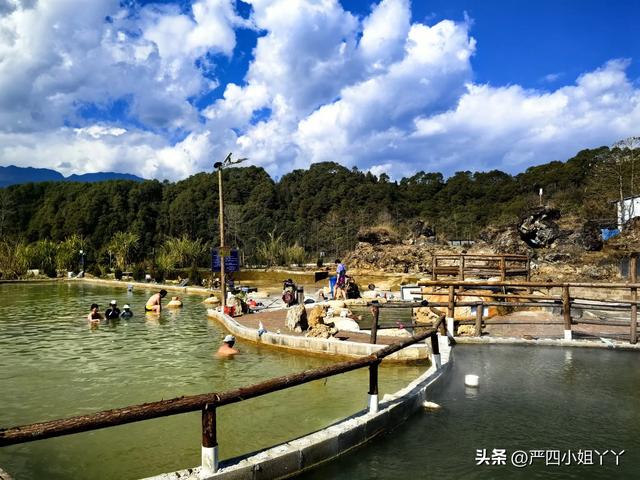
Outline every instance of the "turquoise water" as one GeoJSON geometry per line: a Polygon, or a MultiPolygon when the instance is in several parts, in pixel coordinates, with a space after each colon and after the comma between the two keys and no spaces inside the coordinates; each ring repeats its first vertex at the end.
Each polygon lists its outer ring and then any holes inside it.
{"type": "MultiPolygon", "coordinates": [[[[177,311],[165,310],[159,319],[143,314],[143,305],[153,290],[128,292],[124,289],[69,282],[53,284],[25,285],[0,285],[0,428],[60,418],[184,395],[226,390],[259,382],[273,377],[330,364],[329,360],[287,354],[241,341],[237,345],[242,354],[232,359],[218,359],[214,354],[226,332],[219,324],[207,319],[201,296],[183,296],[184,308],[177,311]],[[92,302],[100,303],[102,312],[112,298],[122,305],[129,302],[135,314],[133,319],[89,328],[85,317],[92,302]]],[[[17,479],[108,479],[137,478],[198,465],[200,460],[200,412],[160,419],[8,447],[0,448],[0,466],[17,479]]],[[[319,429],[364,407],[367,399],[368,372],[361,370],[236,404],[220,408],[218,435],[221,459],[250,452],[319,429]]],[[[380,373],[381,393],[396,391],[424,371],[424,367],[386,366],[380,373]]]]}
{"type": "Polygon", "coordinates": [[[505,346],[458,346],[454,350],[455,359],[451,376],[443,385],[444,389],[430,399],[442,405],[442,410],[433,412],[420,411],[396,430],[333,462],[298,477],[302,479],[391,479],[402,478],[425,479],[583,479],[638,478],[640,469],[640,359],[639,353],[604,350],[505,346]],[[492,450],[505,450],[506,465],[477,465],[478,449],[486,451],[486,456],[499,462],[500,453],[492,450]],[[529,464],[518,468],[511,463],[511,455],[518,450],[527,452],[529,464]],[[464,387],[464,374],[477,373],[481,379],[479,389],[464,387]],[[595,465],[578,464],[579,458],[588,463],[589,450],[595,465]],[[563,466],[555,465],[555,455],[564,456],[563,466]],[[545,458],[533,458],[532,450],[544,452],[545,458]],[[612,450],[620,454],[617,466],[612,450]],[[603,466],[596,450],[602,454],[603,466]]]}

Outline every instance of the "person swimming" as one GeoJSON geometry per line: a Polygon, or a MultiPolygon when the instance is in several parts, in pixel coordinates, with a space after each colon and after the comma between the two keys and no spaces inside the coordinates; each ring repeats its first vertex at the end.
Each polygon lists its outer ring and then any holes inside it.
{"type": "Polygon", "coordinates": [[[240,353],[238,349],[233,348],[236,338],[232,335],[227,335],[223,340],[223,344],[219,348],[216,355],[222,357],[226,357],[235,355],[240,353]]]}
{"type": "Polygon", "coordinates": [[[123,319],[128,319],[132,317],[133,317],[133,313],[130,309],[130,307],[127,303],[123,306],[123,310],[120,314],[120,318],[123,319]]]}
{"type": "Polygon", "coordinates": [[[117,306],[117,302],[114,298],[114,300],[111,300],[109,308],[105,311],[105,316],[107,320],[117,320],[120,316],[120,310],[117,306]]]}
{"type": "Polygon", "coordinates": [[[161,302],[162,298],[163,298],[167,295],[167,291],[162,288],[159,292],[151,296],[147,301],[145,307],[145,312],[160,313],[162,309],[161,302]]]}
{"type": "Polygon", "coordinates": [[[94,303],[92,303],[90,309],[91,309],[89,315],[88,313],[87,320],[91,323],[97,323],[104,319],[103,315],[99,312],[99,305],[94,303]]]}

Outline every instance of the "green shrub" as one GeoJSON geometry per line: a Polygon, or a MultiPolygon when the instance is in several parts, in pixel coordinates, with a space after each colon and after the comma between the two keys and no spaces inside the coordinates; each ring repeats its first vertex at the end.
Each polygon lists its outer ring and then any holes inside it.
{"type": "Polygon", "coordinates": [[[196,265],[194,264],[189,271],[188,277],[191,284],[194,285],[200,285],[202,280],[202,277],[196,265]]]}
{"type": "Polygon", "coordinates": [[[145,275],[145,270],[142,264],[135,264],[132,270],[132,275],[135,281],[144,281],[145,275]]]}

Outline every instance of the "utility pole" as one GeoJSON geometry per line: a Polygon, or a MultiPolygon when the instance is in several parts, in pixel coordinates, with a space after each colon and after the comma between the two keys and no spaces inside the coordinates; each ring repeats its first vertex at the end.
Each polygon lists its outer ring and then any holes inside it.
{"type": "MultiPolygon", "coordinates": [[[[219,219],[220,241],[220,247],[218,253],[220,264],[221,296],[222,294],[221,304],[223,308],[223,314],[226,304],[226,294],[225,271],[225,267],[224,260],[225,256],[224,227],[224,215],[223,213],[224,209],[222,183],[222,165],[220,165],[218,169],[219,204],[219,219]]],[[[230,159],[231,154],[230,152],[226,159],[230,159]]]]}
{"type": "Polygon", "coordinates": [[[222,162],[214,162],[214,168],[218,169],[219,206],[219,219],[220,241],[220,247],[218,253],[220,264],[220,270],[221,292],[222,297],[221,302],[223,309],[223,314],[226,304],[226,292],[225,269],[224,259],[227,254],[225,245],[224,228],[224,208],[223,195],[222,168],[245,161],[248,158],[243,158],[233,161],[231,159],[232,154],[231,151],[222,162]]]}

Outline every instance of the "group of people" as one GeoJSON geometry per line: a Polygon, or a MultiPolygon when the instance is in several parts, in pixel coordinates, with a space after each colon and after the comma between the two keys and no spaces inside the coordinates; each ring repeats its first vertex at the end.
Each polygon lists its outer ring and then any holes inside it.
{"type": "MultiPolygon", "coordinates": [[[[90,311],[86,319],[92,324],[96,324],[103,320],[129,319],[134,316],[129,305],[125,304],[122,311],[118,308],[116,299],[110,301],[109,308],[105,311],[104,316],[99,310],[99,305],[95,303],[91,304],[90,311]]],[[[152,313],[160,313],[162,309],[162,300],[167,294],[167,290],[161,289],[160,291],[152,295],[147,301],[145,305],[145,312],[152,313]]],[[[222,357],[229,357],[241,353],[234,346],[236,340],[233,335],[227,335],[223,340],[222,344],[217,351],[217,356],[222,357]]]]}
{"type": "MultiPolygon", "coordinates": [[[[95,303],[91,304],[90,311],[87,317],[87,320],[92,323],[96,323],[102,320],[107,320],[128,319],[134,316],[129,304],[125,304],[122,311],[118,308],[116,299],[110,301],[109,306],[103,315],[99,310],[99,305],[95,303]]],[[[167,291],[163,289],[157,293],[153,294],[147,301],[145,305],[145,312],[156,313],[160,313],[162,309],[161,301],[167,295],[167,291]]]]}
{"type": "Polygon", "coordinates": [[[95,303],[91,304],[90,311],[87,317],[89,322],[94,323],[104,320],[128,319],[134,316],[129,305],[125,304],[122,311],[118,308],[116,299],[110,301],[109,308],[105,311],[104,316],[99,310],[99,305],[95,303]]]}

